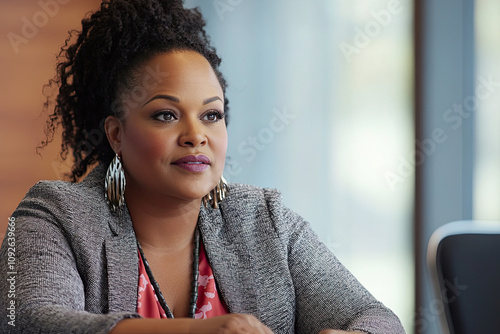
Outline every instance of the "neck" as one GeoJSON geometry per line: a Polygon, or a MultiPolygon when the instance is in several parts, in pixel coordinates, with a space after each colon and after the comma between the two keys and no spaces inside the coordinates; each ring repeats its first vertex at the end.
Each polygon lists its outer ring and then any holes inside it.
{"type": "Polygon", "coordinates": [[[194,233],[197,223],[200,210],[201,199],[185,201],[170,197],[166,198],[160,198],[153,196],[146,196],[141,193],[135,192],[129,188],[125,195],[127,206],[129,210],[137,238],[140,243],[142,248],[153,252],[167,254],[177,253],[183,250],[187,247],[191,247],[194,233]]]}

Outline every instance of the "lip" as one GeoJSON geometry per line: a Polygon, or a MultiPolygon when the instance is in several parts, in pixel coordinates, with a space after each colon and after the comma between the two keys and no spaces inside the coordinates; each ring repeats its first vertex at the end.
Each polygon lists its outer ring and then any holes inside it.
{"type": "Polygon", "coordinates": [[[180,158],[172,163],[172,164],[190,172],[201,172],[206,170],[210,166],[211,162],[207,156],[203,155],[191,155],[180,158]]]}

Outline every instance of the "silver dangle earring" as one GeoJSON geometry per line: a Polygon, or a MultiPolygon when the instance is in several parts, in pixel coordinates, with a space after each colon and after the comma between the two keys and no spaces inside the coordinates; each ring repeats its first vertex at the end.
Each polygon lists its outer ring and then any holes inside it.
{"type": "Polygon", "coordinates": [[[117,153],[116,155],[108,167],[105,179],[105,198],[111,210],[114,212],[118,211],[124,204],[125,200],[124,197],[125,187],[126,183],[125,176],[120,158],[117,153]]]}
{"type": "Polygon", "coordinates": [[[227,182],[222,175],[221,178],[216,187],[203,197],[203,203],[206,208],[211,207],[214,209],[218,209],[221,202],[226,196],[229,191],[227,182]]]}

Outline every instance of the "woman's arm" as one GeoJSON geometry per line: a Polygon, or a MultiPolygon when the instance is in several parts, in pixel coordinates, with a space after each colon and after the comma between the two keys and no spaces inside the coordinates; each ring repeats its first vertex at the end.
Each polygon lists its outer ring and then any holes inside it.
{"type": "Polygon", "coordinates": [[[374,334],[404,334],[404,330],[396,315],[373,297],[338,260],[319,239],[308,223],[295,213],[285,208],[281,208],[282,219],[287,222],[288,243],[289,265],[296,292],[296,312],[297,316],[296,327],[297,332],[317,333],[321,330],[320,326],[338,330],[358,331],[374,334]]]}
{"type": "MultiPolygon", "coordinates": [[[[88,232],[83,236],[92,240],[88,221],[80,221],[73,218],[72,211],[83,211],[70,204],[71,194],[65,194],[61,189],[60,183],[56,186],[38,185],[31,189],[12,216],[14,230],[15,252],[9,261],[8,255],[10,246],[5,238],[0,250],[0,327],[8,333],[40,333],[61,334],[70,332],[79,333],[106,334],[119,320],[139,316],[133,312],[125,312],[104,314],[107,307],[107,296],[103,295],[88,296],[90,283],[106,285],[105,277],[98,282],[99,275],[90,276],[85,270],[80,271],[76,259],[76,254],[69,239],[83,237],[69,234],[62,225],[63,221],[79,224],[88,232]],[[8,324],[9,319],[6,314],[7,305],[15,304],[12,324],[8,324]],[[87,311],[88,304],[96,305],[93,313],[87,311]],[[10,275],[14,276],[12,287],[7,280],[10,275]],[[12,289],[12,294],[3,293],[12,289]]],[[[82,202],[81,196],[76,196],[75,203],[82,202]]],[[[102,247],[102,241],[100,245],[96,241],[97,247],[102,247]]],[[[93,258],[88,261],[98,261],[93,258]]]]}

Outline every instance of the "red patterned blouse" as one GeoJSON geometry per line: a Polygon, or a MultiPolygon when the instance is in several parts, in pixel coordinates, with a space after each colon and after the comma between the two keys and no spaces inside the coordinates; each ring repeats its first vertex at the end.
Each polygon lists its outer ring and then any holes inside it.
{"type": "MultiPolygon", "coordinates": [[[[203,244],[200,240],[199,268],[197,308],[195,314],[195,319],[205,319],[221,315],[228,314],[227,308],[219,297],[216,286],[212,270],[208,261],[203,244]]],[[[158,299],[145,268],[143,260],[139,251],[139,279],[138,294],[137,311],[143,318],[167,318],[165,311],[162,307],[158,299]]]]}

